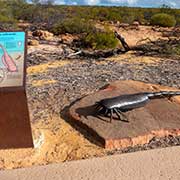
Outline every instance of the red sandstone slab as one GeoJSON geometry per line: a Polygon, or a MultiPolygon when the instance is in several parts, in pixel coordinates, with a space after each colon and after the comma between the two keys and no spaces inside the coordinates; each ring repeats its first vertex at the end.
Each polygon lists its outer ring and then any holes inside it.
{"type": "Polygon", "coordinates": [[[180,135],[180,97],[178,96],[174,97],[170,99],[165,98],[163,99],[153,99],[144,107],[127,112],[126,114],[130,123],[119,121],[118,119],[114,119],[111,124],[108,117],[103,117],[99,118],[95,116],[95,110],[92,105],[97,101],[102,99],[116,96],[124,94],[128,94],[140,92],[148,92],[166,90],[178,90],[172,88],[151,84],[146,84],[141,82],[133,81],[118,81],[109,85],[103,89],[93,94],[91,94],[83,98],[70,107],[69,112],[70,116],[74,123],[76,123],[87,130],[90,134],[97,135],[99,142],[103,144],[105,148],[114,149],[148,143],[154,136],[163,137],[167,135],[171,135],[175,136],[180,135]]]}

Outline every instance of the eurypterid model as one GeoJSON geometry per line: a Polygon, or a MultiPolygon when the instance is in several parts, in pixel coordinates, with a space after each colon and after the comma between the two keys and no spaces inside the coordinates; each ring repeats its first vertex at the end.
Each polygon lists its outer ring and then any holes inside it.
{"type": "Polygon", "coordinates": [[[118,117],[119,119],[120,120],[128,122],[126,116],[122,113],[124,112],[135,109],[136,108],[142,107],[151,99],[163,97],[169,97],[173,96],[180,95],[180,91],[162,91],[160,92],[146,92],[134,94],[122,95],[115,97],[104,99],[103,99],[98,102],[96,102],[96,107],[98,111],[99,114],[104,114],[106,117],[109,113],[110,115],[110,122],[112,121],[114,112],[118,117]]]}

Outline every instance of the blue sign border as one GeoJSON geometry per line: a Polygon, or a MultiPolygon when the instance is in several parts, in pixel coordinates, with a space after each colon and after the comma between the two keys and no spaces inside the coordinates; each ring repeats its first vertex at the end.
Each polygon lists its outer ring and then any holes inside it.
{"type": "Polygon", "coordinates": [[[16,34],[21,33],[21,34],[24,33],[24,39],[23,43],[24,45],[23,47],[24,51],[23,55],[24,53],[24,60],[23,58],[24,63],[22,64],[24,64],[23,71],[23,77],[22,86],[14,86],[4,87],[0,87],[0,90],[1,92],[6,91],[15,91],[20,89],[22,89],[20,90],[25,89],[26,79],[26,64],[27,48],[27,32],[25,31],[0,31],[0,34],[5,34],[18,33],[16,34]]]}

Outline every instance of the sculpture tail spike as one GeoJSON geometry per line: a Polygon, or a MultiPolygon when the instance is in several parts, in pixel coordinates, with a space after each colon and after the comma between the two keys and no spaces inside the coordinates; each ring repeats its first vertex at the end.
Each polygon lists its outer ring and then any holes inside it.
{"type": "Polygon", "coordinates": [[[151,99],[152,98],[161,97],[162,95],[162,97],[166,96],[167,97],[176,96],[180,95],[180,91],[162,91],[158,92],[148,93],[148,97],[151,99]]]}

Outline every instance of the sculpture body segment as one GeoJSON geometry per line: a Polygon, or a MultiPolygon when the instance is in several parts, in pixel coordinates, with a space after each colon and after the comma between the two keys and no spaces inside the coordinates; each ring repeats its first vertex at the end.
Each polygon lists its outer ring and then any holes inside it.
{"type": "Polygon", "coordinates": [[[166,97],[170,97],[180,95],[180,91],[161,91],[159,92],[147,92],[132,94],[122,95],[110,98],[103,99],[101,100],[102,101],[96,102],[96,107],[98,111],[99,114],[104,114],[106,117],[109,113],[110,115],[110,122],[112,121],[113,117],[112,117],[114,112],[118,117],[121,120],[128,122],[126,116],[122,113],[137,108],[143,107],[146,103],[147,104],[150,99],[161,98],[166,97]]]}

